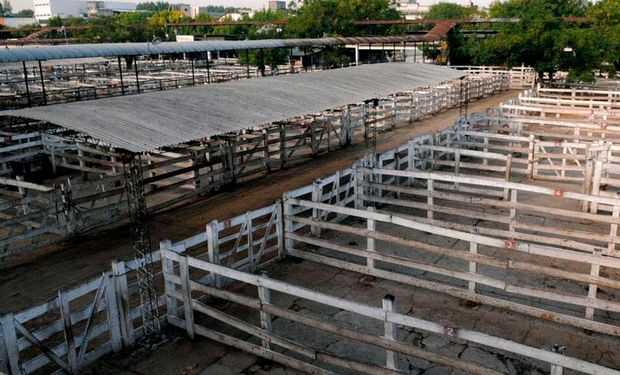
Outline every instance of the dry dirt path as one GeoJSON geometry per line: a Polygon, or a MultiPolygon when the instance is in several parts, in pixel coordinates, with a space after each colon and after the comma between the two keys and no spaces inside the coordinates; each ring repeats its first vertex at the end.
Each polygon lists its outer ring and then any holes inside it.
{"type": "MultiPolygon", "coordinates": [[[[91,278],[108,269],[113,259],[130,259],[132,255],[128,226],[121,226],[112,229],[97,231],[62,244],[58,249],[27,264],[0,271],[0,312],[16,311],[54,297],[59,289],[71,286],[91,278]]],[[[154,247],[163,239],[176,241],[204,230],[205,224],[214,219],[224,219],[271,203],[282,196],[283,192],[306,185],[317,179],[349,166],[368,151],[371,143],[362,142],[332,153],[321,156],[311,162],[273,173],[265,177],[236,186],[213,196],[206,197],[193,203],[158,214],[151,221],[151,240],[154,247]]],[[[452,125],[459,115],[459,108],[454,108],[422,121],[400,126],[391,131],[377,135],[377,151],[382,152],[393,148],[406,142],[409,138],[438,131],[452,125]]],[[[520,91],[507,91],[469,104],[469,112],[476,112],[495,107],[500,103],[517,96],[520,91]]]]}

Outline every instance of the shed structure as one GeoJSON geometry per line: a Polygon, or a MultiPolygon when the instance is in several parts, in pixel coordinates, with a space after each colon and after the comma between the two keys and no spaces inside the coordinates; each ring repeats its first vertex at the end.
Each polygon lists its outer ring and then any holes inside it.
{"type": "Polygon", "coordinates": [[[238,131],[277,121],[285,120],[299,115],[315,113],[372,98],[379,98],[394,93],[407,91],[462,77],[467,73],[429,64],[393,63],[368,65],[348,68],[314,72],[308,74],[267,77],[260,80],[246,80],[223,83],[218,85],[186,88],[165,92],[154,92],[137,96],[108,98],[94,101],[69,103],[46,107],[39,107],[2,112],[6,115],[44,121],[69,129],[87,134],[112,146],[134,152],[144,152],[199,139],[238,131]]]}

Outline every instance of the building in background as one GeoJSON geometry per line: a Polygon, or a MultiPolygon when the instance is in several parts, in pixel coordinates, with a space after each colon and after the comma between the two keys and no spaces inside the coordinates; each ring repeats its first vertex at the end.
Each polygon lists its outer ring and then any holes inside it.
{"type": "Polygon", "coordinates": [[[34,0],[34,13],[35,17],[39,23],[46,23],[49,18],[56,17],[64,18],[73,17],[87,17],[87,4],[85,0],[34,0]]]}
{"type": "Polygon", "coordinates": [[[174,11],[178,11],[182,13],[183,13],[184,16],[188,17],[192,17],[192,8],[190,4],[185,4],[179,3],[181,4],[170,4],[170,10],[174,11]]]}
{"type": "Polygon", "coordinates": [[[430,6],[424,5],[419,4],[417,0],[397,0],[396,5],[397,9],[401,11],[404,15],[406,19],[410,19],[410,20],[423,18],[426,13],[428,13],[430,6]]]}
{"type": "Polygon", "coordinates": [[[113,1],[99,0],[87,0],[87,10],[89,18],[102,17],[107,17],[112,16],[116,14],[136,11],[136,3],[124,2],[113,1]]]}
{"type": "Polygon", "coordinates": [[[286,10],[286,3],[285,1],[277,0],[270,0],[268,4],[268,6],[269,10],[274,11],[282,11],[286,10]]]}

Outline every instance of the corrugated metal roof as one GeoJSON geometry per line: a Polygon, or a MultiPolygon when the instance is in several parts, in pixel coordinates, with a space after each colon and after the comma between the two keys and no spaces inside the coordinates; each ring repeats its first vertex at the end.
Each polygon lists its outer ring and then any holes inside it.
{"type": "Polygon", "coordinates": [[[465,73],[448,68],[427,64],[401,63],[385,63],[316,72],[228,82],[215,85],[184,88],[176,90],[56,105],[1,112],[2,115],[16,116],[45,121],[67,128],[83,132],[117,147],[135,152],[148,151],[193,140],[235,131],[333,108],[395,93],[407,91],[463,76],[465,73]]]}
{"type": "MultiPolygon", "coordinates": [[[[87,58],[62,59],[54,60],[50,60],[42,61],[41,65],[45,67],[50,66],[65,66],[87,64],[98,64],[107,62],[110,60],[103,57],[91,57],[87,58]]],[[[20,70],[24,68],[21,62],[19,63],[0,63],[0,71],[9,70],[20,70]]],[[[29,68],[34,67],[38,67],[38,61],[28,61],[25,65],[29,68]]]]}
{"type": "Polygon", "coordinates": [[[223,41],[164,42],[158,44],[148,43],[111,43],[21,47],[0,50],[0,63],[75,58],[111,56],[124,56],[178,53],[254,49],[261,48],[280,48],[322,45],[326,45],[399,43],[408,42],[430,42],[440,40],[457,23],[451,22],[440,22],[425,35],[396,36],[392,37],[338,37],[303,39],[275,39],[232,41],[223,41]]]}

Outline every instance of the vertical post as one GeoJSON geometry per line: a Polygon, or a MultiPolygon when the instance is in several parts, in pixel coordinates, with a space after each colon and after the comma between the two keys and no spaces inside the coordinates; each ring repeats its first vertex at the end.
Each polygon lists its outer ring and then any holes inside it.
{"type": "Polygon", "coordinates": [[[280,124],[279,127],[280,127],[279,131],[280,141],[280,167],[282,170],[285,166],[286,162],[286,129],[284,124],[280,124]]]}
{"type": "Polygon", "coordinates": [[[123,323],[121,318],[120,307],[117,303],[118,299],[116,292],[116,277],[106,273],[105,287],[106,309],[111,346],[114,352],[120,352],[123,346],[121,326],[123,323]]]}
{"type": "Polygon", "coordinates": [[[112,262],[111,267],[114,278],[114,287],[116,291],[117,304],[120,314],[120,325],[122,341],[125,347],[132,347],[135,343],[135,337],[133,324],[133,320],[131,314],[131,309],[126,272],[125,262],[116,260],[112,262]]]}
{"type": "Polygon", "coordinates": [[[190,57],[191,70],[192,78],[192,86],[195,86],[195,75],[194,62],[193,58],[190,57]]]}
{"type": "Polygon", "coordinates": [[[140,94],[140,85],[138,71],[138,60],[136,55],[134,58],[134,67],[136,82],[138,94],[140,94]]]}
{"type": "Polygon", "coordinates": [[[517,212],[516,208],[517,198],[517,192],[519,192],[515,189],[510,190],[510,199],[511,205],[509,217],[510,218],[509,229],[509,230],[511,234],[511,239],[514,239],[514,234],[516,230],[516,222],[517,212]]]}
{"type": "Polygon", "coordinates": [[[30,94],[28,78],[28,72],[25,61],[23,62],[22,63],[23,66],[24,80],[26,91],[27,97],[28,107],[32,107],[31,95],[30,94]]]}
{"type": "Polygon", "coordinates": [[[122,69],[121,58],[122,57],[118,56],[118,60],[119,76],[121,84],[121,89],[122,95],[125,95],[125,91],[124,86],[122,69]]]}
{"type": "MultiPolygon", "coordinates": [[[[218,232],[219,222],[216,220],[214,220],[208,224],[207,224],[206,228],[208,255],[209,262],[214,263],[212,264],[220,265],[219,240],[219,230],[218,232]]],[[[214,286],[219,288],[221,285],[221,278],[217,275],[211,275],[211,282],[214,286]]]]}
{"type": "Polygon", "coordinates": [[[354,196],[355,198],[354,203],[356,209],[363,209],[364,205],[364,201],[362,197],[364,192],[364,188],[362,185],[364,181],[364,172],[356,166],[353,170],[354,176],[354,196]]]}
{"type": "Polygon", "coordinates": [[[42,64],[40,60],[39,59],[38,64],[40,77],[42,90],[43,99],[44,105],[47,105],[47,100],[45,86],[44,77],[42,68],[42,64]]]}
{"type": "Polygon", "coordinates": [[[7,353],[0,353],[7,358],[2,358],[3,360],[7,359],[7,365],[10,375],[17,375],[22,374],[21,367],[19,363],[19,351],[17,343],[17,336],[15,328],[14,317],[13,313],[8,313],[0,318],[0,327],[2,330],[3,346],[7,353]]]}
{"type": "MultiPolygon", "coordinates": [[[[505,169],[505,182],[510,182],[511,178],[512,159],[512,155],[508,154],[506,158],[505,169]]],[[[505,187],[504,192],[504,199],[506,202],[509,198],[509,189],[505,187]]]]}
{"type": "MultiPolygon", "coordinates": [[[[591,195],[599,196],[600,192],[601,180],[603,172],[603,163],[600,159],[595,161],[594,166],[594,177],[593,179],[591,195]]],[[[597,214],[598,210],[598,202],[591,202],[591,213],[597,214]]]]}
{"type": "Polygon", "coordinates": [[[285,192],[283,195],[282,205],[283,215],[282,219],[284,224],[284,233],[283,231],[284,247],[280,258],[284,259],[286,255],[286,250],[294,247],[294,241],[288,237],[288,233],[293,233],[294,229],[292,219],[289,218],[293,216],[293,209],[292,205],[287,200],[291,197],[290,192],[285,192]]]}
{"type": "Polygon", "coordinates": [[[284,259],[285,255],[284,242],[283,214],[284,206],[282,200],[278,200],[276,203],[276,207],[274,207],[274,210],[277,210],[277,215],[275,223],[276,229],[277,238],[278,254],[278,259],[284,259]]]}
{"type": "MultiPolygon", "coordinates": [[[[477,263],[473,260],[469,262],[469,271],[472,275],[477,273],[477,263]]],[[[470,242],[470,254],[475,255],[477,254],[477,243],[473,242],[470,242]]],[[[476,291],[476,282],[471,280],[468,283],[469,292],[470,291],[475,293],[476,291]]],[[[478,228],[473,228],[476,229],[478,228]]]]}
{"type": "Polygon", "coordinates": [[[358,66],[359,66],[359,44],[356,44],[355,47],[355,65],[358,66]]]}
{"type": "Polygon", "coordinates": [[[173,281],[172,283],[167,276],[174,276],[174,265],[172,260],[168,258],[164,257],[164,252],[170,250],[172,246],[171,240],[164,240],[160,242],[160,251],[162,255],[162,264],[164,280],[164,292],[166,304],[167,317],[177,316],[177,300],[172,296],[172,292],[176,292],[176,285],[173,281]]]}
{"type": "Polygon", "coordinates": [[[250,78],[250,67],[249,54],[249,50],[247,49],[245,50],[246,62],[246,66],[247,78],[250,78]]]}
{"type": "MultiPolygon", "coordinates": [[[[550,368],[550,375],[563,375],[563,367],[559,365],[553,364],[552,364],[550,368]]],[[[558,345],[554,345],[553,349],[552,347],[552,352],[560,354],[565,354],[566,348],[565,346],[558,345]]]]}
{"type": "Polygon", "coordinates": [[[262,48],[260,48],[259,51],[260,59],[260,63],[259,65],[261,77],[264,77],[265,75],[265,65],[264,56],[264,52],[262,48]]]}
{"type": "MultiPolygon", "coordinates": [[[[209,53],[207,52],[206,58],[207,76],[207,81],[209,85],[211,83],[210,72],[210,64],[209,53]]],[[[248,72],[248,78],[249,76],[249,71],[248,72]]],[[[248,68],[249,69],[249,65],[248,68]]],[[[246,51],[247,53],[247,50],[246,51]]]]}
{"type": "MultiPolygon", "coordinates": [[[[367,252],[376,252],[376,240],[369,236],[367,239],[367,252]]],[[[367,219],[367,231],[376,231],[376,221],[372,219],[367,219]]],[[[369,256],[367,258],[367,267],[372,271],[375,267],[375,260],[369,256]]],[[[375,212],[375,208],[371,206],[367,207],[367,212],[375,212]]]]}
{"type": "MultiPolygon", "coordinates": [[[[258,296],[260,300],[261,305],[260,314],[260,322],[261,328],[269,332],[273,331],[272,330],[272,324],[271,315],[265,312],[264,313],[263,305],[269,305],[270,301],[270,291],[268,288],[264,287],[259,284],[258,289],[258,296]]],[[[270,340],[266,339],[261,340],[263,347],[269,349],[270,347],[270,340]]],[[[260,273],[262,277],[267,277],[266,271],[265,273],[264,271],[260,273]]]]}
{"type": "Polygon", "coordinates": [[[195,334],[193,311],[192,302],[190,280],[188,260],[186,255],[181,255],[179,258],[180,282],[181,282],[181,292],[183,300],[184,318],[185,321],[187,334],[193,339],[195,334]]]}
{"type": "MultiPolygon", "coordinates": [[[[395,311],[395,296],[388,294],[384,296],[382,303],[382,307],[385,312],[384,325],[384,329],[385,333],[384,337],[389,340],[395,341],[397,336],[397,325],[389,321],[389,314],[395,311]]],[[[397,361],[396,352],[390,350],[386,350],[386,366],[388,369],[397,370],[397,361]]]]}
{"type": "Polygon", "coordinates": [[[58,291],[58,298],[59,304],[64,337],[67,356],[67,362],[73,373],[78,373],[79,369],[75,344],[75,340],[71,320],[71,315],[69,303],[70,301],[65,297],[65,293],[62,291],[58,291]]]}
{"type": "MultiPolygon", "coordinates": [[[[319,179],[313,183],[312,201],[316,203],[321,203],[322,200],[323,182],[319,179]]],[[[316,222],[320,221],[321,211],[316,208],[312,208],[312,219],[316,222]]],[[[319,237],[321,232],[319,227],[315,225],[316,226],[312,226],[311,230],[312,236],[319,237]]]]}
{"type": "Polygon", "coordinates": [[[428,178],[427,183],[428,196],[427,199],[427,205],[429,206],[427,210],[427,217],[430,221],[434,219],[432,207],[433,207],[434,201],[433,195],[432,195],[434,191],[434,180],[428,178]]]}
{"type": "Polygon", "coordinates": [[[534,160],[535,144],[535,140],[534,135],[530,135],[529,137],[528,158],[528,177],[529,179],[533,179],[534,173],[534,160]]]}
{"type": "Polygon", "coordinates": [[[368,64],[371,64],[371,44],[369,41],[368,48],[368,64]]]}

